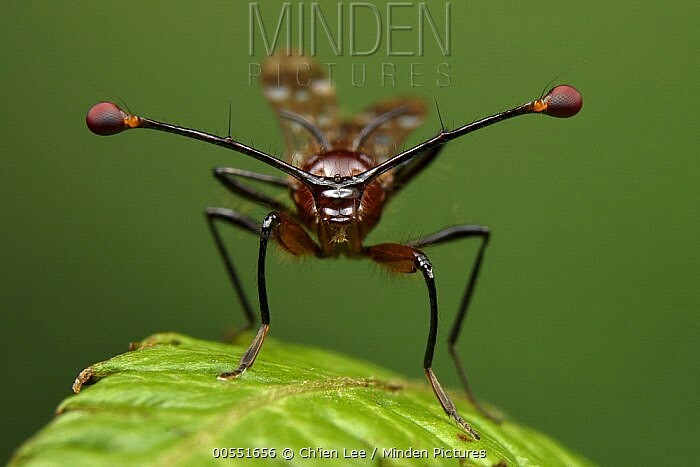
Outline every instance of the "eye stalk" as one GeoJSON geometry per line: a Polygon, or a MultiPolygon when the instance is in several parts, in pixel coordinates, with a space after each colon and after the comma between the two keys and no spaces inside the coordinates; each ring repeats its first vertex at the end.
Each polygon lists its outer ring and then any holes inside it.
{"type": "Polygon", "coordinates": [[[385,172],[431,151],[435,152],[440,147],[450,141],[502,121],[528,114],[541,114],[558,118],[568,118],[577,114],[583,106],[582,96],[574,87],[567,85],[560,85],[555,87],[544,97],[519,106],[475,121],[453,130],[443,130],[435,136],[389,159],[357,176],[354,183],[365,186],[385,172]]]}
{"type": "Polygon", "coordinates": [[[111,102],[101,102],[91,107],[86,116],[86,123],[89,129],[94,133],[101,136],[111,136],[133,128],[139,128],[155,130],[170,133],[202,141],[222,147],[256,159],[290,175],[309,187],[320,185],[328,185],[322,178],[314,176],[294,166],[271,155],[236,141],[229,137],[224,138],[201,131],[157,121],[127,113],[111,102]]]}

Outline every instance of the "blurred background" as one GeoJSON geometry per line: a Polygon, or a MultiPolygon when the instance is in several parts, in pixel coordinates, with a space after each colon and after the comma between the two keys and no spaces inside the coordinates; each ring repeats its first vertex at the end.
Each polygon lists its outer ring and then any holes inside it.
{"type": "MultiPolygon", "coordinates": [[[[460,347],[477,394],[516,420],[546,433],[597,462],[612,465],[689,464],[696,454],[692,422],[697,415],[698,284],[698,131],[695,119],[697,60],[692,59],[698,37],[690,31],[698,6],[688,1],[668,6],[653,2],[451,2],[451,54],[444,57],[431,33],[426,35],[424,56],[388,56],[384,36],[378,53],[364,57],[336,56],[320,29],[317,58],[335,64],[334,79],[344,110],[350,114],[382,98],[399,94],[421,95],[431,106],[430,120],[408,142],[415,143],[439,130],[434,101],[449,128],[536,98],[549,81],[574,84],[585,96],[582,113],[569,121],[532,116],[504,123],[452,143],[432,167],[391,202],[368,243],[405,240],[459,223],[489,225],[494,233],[460,347]],[[381,84],[381,63],[395,65],[396,87],[381,84]],[[437,86],[439,63],[449,63],[450,86],[437,86]],[[411,86],[410,63],[422,74],[411,86]],[[357,73],[354,85],[350,75],[353,61],[357,73]]],[[[230,103],[234,135],[244,143],[281,154],[283,138],[254,78],[249,86],[248,68],[266,55],[258,35],[254,57],[249,56],[248,2],[179,2],[171,4],[131,1],[48,5],[43,2],[4,2],[0,24],[0,74],[2,90],[0,192],[0,305],[2,324],[2,459],[49,420],[80,369],[126,350],[128,343],[160,331],[175,331],[214,340],[243,318],[204,221],[205,206],[235,207],[261,219],[265,210],[233,198],[209,175],[213,166],[231,166],[273,174],[269,168],[235,153],[169,135],[140,131],[99,139],[85,128],[84,115],[99,100],[125,101],[134,113],[226,135],[230,103]]],[[[272,254],[268,278],[274,338],[328,348],[377,363],[420,379],[428,322],[427,295],[420,277],[393,277],[367,261],[286,261],[272,254]]],[[[439,289],[442,325],[435,369],[447,387],[460,388],[444,343],[478,243],[464,243],[430,249],[439,289]]],[[[228,238],[253,299],[257,238],[233,231],[228,238]]],[[[395,31],[393,50],[417,52],[417,5],[395,9],[393,24],[412,25],[413,31],[395,31]]],[[[282,2],[258,5],[269,34],[274,32],[282,2]]],[[[439,30],[444,34],[445,2],[426,2],[439,30]]],[[[332,31],[337,31],[337,2],[319,2],[332,31]]],[[[365,10],[358,13],[358,34],[373,30],[373,18],[365,10]]],[[[371,37],[357,36],[358,46],[371,44],[371,37]]],[[[293,26],[297,24],[298,6],[293,2],[293,26]]],[[[386,28],[386,5],[378,4],[386,28]]]]}

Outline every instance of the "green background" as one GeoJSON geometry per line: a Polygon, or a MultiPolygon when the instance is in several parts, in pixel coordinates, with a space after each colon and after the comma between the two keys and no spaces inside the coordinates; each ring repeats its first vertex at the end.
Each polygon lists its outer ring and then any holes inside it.
{"type": "MultiPolygon", "coordinates": [[[[452,143],[430,170],[392,202],[369,242],[401,241],[460,222],[490,225],[494,235],[460,347],[477,393],[519,421],[539,429],[601,464],[688,464],[696,455],[692,421],[697,415],[697,352],[691,351],[698,338],[698,145],[695,47],[690,20],[698,14],[696,3],[616,2],[452,2],[452,7],[452,54],[444,58],[430,38],[424,57],[389,57],[384,48],[372,57],[334,56],[324,40],[319,49],[320,61],[337,63],[336,85],[345,110],[352,113],[380,98],[396,94],[415,94],[437,104],[448,127],[536,98],[549,80],[574,84],[584,94],[584,111],[571,121],[527,116],[452,143]],[[384,61],[397,65],[397,88],[381,87],[379,66],[384,61]],[[348,75],[351,61],[368,64],[366,87],[354,87],[348,75]],[[446,89],[435,86],[435,66],[450,62],[452,82],[446,89]],[[423,63],[423,87],[410,87],[408,71],[411,62],[423,63]]],[[[137,114],[225,134],[230,101],[235,136],[264,150],[281,151],[281,135],[257,85],[248,86],[248,65],[261,60],[264,51],[248,56],[248,3],[75,2],[50,5],[40,2],[3,2],[0,23],[2,164],[0,170],[2,361],[2,458],[49,420],[81,368],[126,350],[127,344],[154,332],[172,330],[215,340],[227,326],[242,320],[204,221],[202,211],[208,205],[236,206],[261,219],[265,210],[233,199],[209,176],[212,166],[227,165],[272,173],[262,164],[202,143],[145,131],[99,139],[84,127],[84,114],[95,101],[123,99],[137,114]]],[[[274,253],[268,268],[273,337],[335,349],[419,378],[428,318],[426,291],[419,277],[393,277],[366,261],[290,261],[274,253]]],[[[443,342],[477,244],[458,244],[432,249],[442,311],[441,341],[435,367],[445,386],[459,387],[443,342]]],[[[229,237],[252,295],[257,239],[233,232],[229,237]]],[[[416,50],[416,32],[396,35],[396,49],[416,50]]],[[[272,27],[282,2],[263,2],[265,21],[272,27]]],[[[439,129],[435,111],[411,143],[439,129]]],[[[398,13],[396,24],[416,24],[414,7],[398,13]]],[[[428,2],[436,19],[442,17],[442,2],[428,2]]],[[[333,22],[336,2],[321,2],[333,22]]]]}

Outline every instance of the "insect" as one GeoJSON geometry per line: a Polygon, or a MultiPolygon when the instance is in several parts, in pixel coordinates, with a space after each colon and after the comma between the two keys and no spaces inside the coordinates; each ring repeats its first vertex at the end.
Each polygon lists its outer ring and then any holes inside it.
{"type": "Polygon", "coordinates": [[[475,398],[456,349],[460,333],[477,280],[490,234],[488,227],[473,225],[453,226],[404,244],[389,243],[367,246],[362,241],[379,221],[385,203],[433,162],[447,142],[501,121],[527,114],[541,114],[562,118],[574,116],[582,108],[582,97],[576,89],[567,85],[556,86],[541,98],[448,131],[444,127],[433,137],[407,150],[399,151],[408,135],[425,121],[426,109],[422,100],[408,98],[387,100],[370,107],[350,121],[341,121],[333,86],[317,62],[299,55],[273,55],[263,64],[261,78],[263,92],[276,113],[283,132],[286,148],[286,161],[234,140],[231,136],[224,137],[128,114],[112,103],[102,102],[92,106],[86,117],[87,126],[96,134],[106,136],[138,127],[172,133],[217,145],[258,160],[284,173],[286,177],[271,176],[227,167],[214,169],[214,176],[228,191],[272,209],[261,222],[234,210],[208,207],[205,217],[242,307],[247,322],[240,330],[250,329],[256,320],[218,226],[223,223],[259,236],[257,279],[261,326],[236,368],[217,376],[219,380],[237,378],[253,365],[269,330],[270,320],[265,269],[268,244],[271,238],[292,255],[328,258],[343,255],[368,258],[396,273],[422,273],[428,293],[430,323],[423,363],[424,372],[442,408],[464,430],[477,440],[480,436],[460,414],[432,369],[438,326],[437,292],[432,264],[422,249],[430,245],[477,237],[480,243],[448,341],[449,350],[469,399],[483,415],[493,418],[475,398]],[[246,178],[290,191],[294,209],[246,183],[246,178]]]}

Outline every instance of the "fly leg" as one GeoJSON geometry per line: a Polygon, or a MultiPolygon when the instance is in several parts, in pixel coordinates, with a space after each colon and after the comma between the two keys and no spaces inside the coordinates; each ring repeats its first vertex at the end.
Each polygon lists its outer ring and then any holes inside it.
{"type": "Polygon", "coordinates": [[[261,182],[280,188],[291,188],[290,182],[287,178],[272,176],[234,168],[222,167],[218,167],[213,170],[214,177],[225,187],[233,193],[266,206],[277,211],[289,212],[289,208],[283,203],[271,197],[265,193],[239,181],[238,178],[244,178],[261,182]]]}
{"type": "Polygon", "coordinates": [[[227,273],[240,302],[245,318],[245,323],[241,326],[231,332],[226,332],[225,341],[230,342],[234,340],[242,332],[250,329],[254,323],[255,320],[253,312],[232,259],[224,243],[219,229],[217,221],[221,221],[259,236],[260,230],[259,224],[247,216],[232,210],[223,208],[210,207],[206,209],[205,213],[208,226],[213,237],[218,251],[224,263],[227,273]]]}
{"type": "MultiPolygon", "coordinates": [[[[251,329],[255,321],[255,317],[231,257],[224,243],[217,221],[221,221],[250,232],[256,235],[260,235],[260,227],[258,223],[247,216],[231,210],[222,208],[207,208],[206,213],[207,222],[218,251],[224,263],[227,273],[241,305],[245,319],[245,323],[239,327],[225,332],[224,341],[232,342],[243,332],[251,329]]],[[[229,191],[250,200],[277,210],[289,211],[285,205],[264,193],[239,181],[238,178],[244,178],[262,182],[279,187],[289,188],[289,182],[286,178],[278,177],[227,167],[218,167],[213,170],[214,177],[229,191]]]]}
{"type": "Polygon", "coordinates": [[[438,315],[437,292],[434,279],[432,264],[425,254],[419,250],[412,247],[398,244],[387,243],[369,247],[365,251],[370,258],[381,265],[397,273],[414,273],[420,271],[424,278],[428,291],[430,307],[430,325],[423,365],[424,372],[436,396],[445,412],[463,429],[475,439],[480,439],[479,435],[461,416],[452,400],[442,387],[432,369],[432,365],[438,330],[438,315]]]}
{"type": "Polygon", "coordinates": [[[260,309],[261,325],[257,334],[241,358],[238,367],[234,370],[222,373],[218,376],[218,380],[226,380],[235,378],[239,376],[252,366],[262,346],[270,325],[270,317],[267,294],[265,273],[266,257],[269,239],[274,238],[281,247],[295,256],[310,255],[320,255],[320,249],[301,225],[286,214],[279,212],[272,212],[265,217],[259,230],[260,234],[260,245],[259,249],[257,278],[260,309]]]}
{"type": "Polygon", "coordinates": [[[418,175],[426,169],[437,157],[444,146],[437,146],[426,150],[425,152],[411,161],[397,168],[395,174],[394,196],[402,189],[418,175]]]}
{"type": "Polygon", "coordinates": [[[472,225],[463,225],[448,228],[413,242],[409,242],[409,246],[419,248],[427,245],[444,243],[456,240],[475,237],[481,240],[476,258],[471,268],[463,295],[453,324],[448,339],[449,352],[454,362],[466,393],[470,401],[480,413],[495,422],[501,422],[500,418],[491,413],[479,403],[470,386],[465,369],[457,351],[456,345],[465,319],[483,261],[484,253],[489,241],[490,233],[489,227],[472,225]]]}

